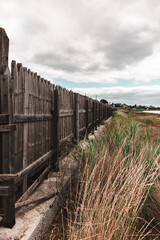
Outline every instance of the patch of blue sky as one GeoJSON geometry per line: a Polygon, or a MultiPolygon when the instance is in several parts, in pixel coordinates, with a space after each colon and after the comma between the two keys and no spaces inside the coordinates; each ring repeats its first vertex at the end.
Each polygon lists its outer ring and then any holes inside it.
{"type": "Polygon", "coordinates": [[[124,87],[128,87],[143,86],[147,86],[160,85],[160,79],[153,79],[149,82],[137,81],[134,79],[127,79],[129,80],[125,79],[116,79],[118,80],[118,84],[117,82],[116,86],[124,87]]]}
{"type": "Polygon", "coordinates": [[[160,85],[160,78],[156,79],[154,79],[149,82],[150,83],[144,84],[147,85],[151,86],[156,85],[160,85]]]}
{"type": "Polygon", "coordinates": [[[61,78],[54,78],[53,80],[55,85],[59,85],[60,86],[68,89],[81,88],[95,88],[112,87],[130,87],[141,86],[145,86],[160,85],[160,79],[154,79],[149,82],[141,82],[143,81],[136,82],[135,79],[115,79],[118,81],[115,85],[115,83],[109,83],[91,82],[75,82],[69,81],[65,79],[61,78]]]}
{"type": "Polygon", "coordinates": [[[54,80],[54,84],[57,85],[59,85],[65,88],[71,89],[74,88],[96,88],[111,87],[115,86],[115,84],[108,83],[92,82],[74,82],[70,81],[60,78],[56,78],[52,80],[54,80]]]}

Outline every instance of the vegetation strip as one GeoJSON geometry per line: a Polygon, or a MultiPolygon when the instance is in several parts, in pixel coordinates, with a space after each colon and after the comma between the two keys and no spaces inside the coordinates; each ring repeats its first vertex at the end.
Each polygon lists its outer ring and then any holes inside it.
{"type": "Polygon", "coordinates": [[[149,115],[133,112],[118,111],[107,125],[102,136],[93,140],[88,140],[88,145],[85,150],[80,143],[73,155],[81,164],[77,183],[71,191],[70,199],[66,203],[61,220],[50,236],[50,239],[56,239],[56,233],[61,234],[61,239],[68,239],[72,240],[85,239],[109,239],[113,240],[126,239],[160,239],[160,233],[159,227],[160,221],[160,194],[159,173],[160,151],[160,121],[157,116],[153,117],[149,115]],[[62,230],[58,231],[61,225],[62,230]]]}

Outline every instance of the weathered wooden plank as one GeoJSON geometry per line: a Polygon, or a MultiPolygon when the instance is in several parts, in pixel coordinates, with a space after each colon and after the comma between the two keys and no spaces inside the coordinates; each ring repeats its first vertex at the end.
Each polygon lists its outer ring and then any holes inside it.
{"type": "MultiPolygon", "coordinates": [[[[26,68],[23,68],[24,74],[24,108],[23,110],[24,114],[22,115],[18,115],[19,116],[20,116],[19,120],[20,118],[21,120],[21,116],[24,120],[24,117],[29,117],[29,89],[28,72],[26,68]]],[[[27,121],[24,125],[24,130],[23,137],[24,135],[23,146],[23,168],[25,168],[28,164],[28,135],[29,127],[27,121]]],[[[16,121],[17,120],[17,114],[16,116],[15,114],[15,122],[17,122],[19,121],[16,121]]]]}
{"type": "MultiPolygon", "coordinates": [[[[39,108],[37,116],[39,115],[44,116],[43,113],[42,97],[42,80],[40,76],[38,76],[38,84],[39,82],[38,88],[39,104],[39,108]]],[[[42,142],[43,135],[42,134],[43,119],[43,117],[41,122],[39,122],[39,157],[43,155],[42,142]]],[[[52,118],[52,115],[51,116],[52,118]]]]}
{"type": "Polygon", "coordinates": [[[8,66],[8,60],[9,44],[9,39],[4,29],[2,28],[0,28],[0,74],[3,74],[8,66]]]}
{"type": "Polygon", "coordinates": [[[21,63],[19,63],[17,64],[18,76],[18,93],[22,93],[20,94],[18,94],[18,112],[19,114],[23,114],[24,106],[23,108],[24,102],[24,88],[23,90],[24,84],[24,76],[23,67],[21,63]]]}
{"type": "Polygon", "coordinates": [[[50,168],[50,166],[48,166],[41,174],[36,180],[27,190],[20,198],[17,202],[18,203],[22,201],[25,201],[34,191],[37,187],[42,181],[47,173],[49,172],[50,168]]]}
{"type": "Polygon", "coordinates": [[[86,101],[86,138],[88,138],[88,115],[89,117],[88,112],[88,105],[89,103],[87,98],[86,101]]]}
{"type": "Polygon", "coordinates": [[[103,113],[103,106],[101,102],[100,104],[100,125],[102,123],[103,113]]]}
{"type": "MultiPolygon", "coordinates": [[[[19,63],[17,64],[18,78],[18,93],[21,92],[23,93],[21,94],[19,94],[18,97],[18,114],[23,114],[23,108],[24,96],[24,92],[23,88],[24,84],[24,80],[23,67],[21,63],[19,63]]],[[[20,171],[19,170],[23,169],[23,143],[24,125],[23,123],[19,123],[18,125],[17,123],[18,133],[17,131],[18,135],[17,143],[18,145],[18,167],[17,165],[18,169],[16,170],[20,171]]]]}
{"type": "MultiPolygon", "coordinates": [[[[48,82],[47,92],[48,100],[48,110],[47,114],[51,113],[52,112],[51,109],[52,111],[51,104],[51,93],[50,95],[51,91],[51,84],[52,83],[48,82]]],[[[48,152],[51,148],[51,133],[50,135],[51,129],[51,120],[48,120],[48,152]]]]}
{"type": "MultiPolygon", "coordinates": [[[[41,82],[42,94],[42,114],[45,114],[45,88],[44,90],[45,86],[44,78],[41,78],[41,82]]],[[[42,129],[42,154],[45,154],[45,121],[42,121],[42,127],[41,125],[42,129]]]]}
{"type": "MultiPolygon", "coordinates": [[[[37,137],[36,127],[37,123],[34,121],[32,125],[33,125],[33,136],[32,143],[33,159],[33,163],[37,158],[37,142],[36,135],[37,137]]],[[[32,115],[36,115],[36,83],[37,73],[33,73],[32,71],[32,77],[33,93],[33,110],[32,115]]]]}
{"type": "MultiPolygon", "coordinates": [[[[48,152],[49,150],[49,122],[50,121],[46,120],[45,129],[45,151],[48,152]]],[[[46,79],[45,84],[46,86],[45,91],[45,95],[46,103],[45,101],[46,109],[45,115],[46,114],[48,114],[49,110],[49,106],[48,102],[49,104],[48,93],[48,89],[49,83],[46,79]]]]}
{"type": "MultiPolygon", "coordinates": [[[[28,125],[28,165],[32,163],[33,161],[33,142],[32,144],[33,138],[33,122],[29,122],[28,125]]],[[[32,108],[33,103],[32,105],[33,97],[33,92],[32,87],[33,89],[32,82],[32,74],[29,68],[28,70],[28,90],[29,94],[28,107],[29,105],[28,114],[30,116],[32,116],[33,112],[32,109],[33,107],[32,108]]]]}
{"type": "Polygon", "coordinates": [[[83,109],[79,110],[79,114],[83,114],[86,113],[86,110],[81,110],[83,109]]]}
{"type": "Polygon", "coordinates": [[[16,125],[14,124],[10,124],[6,125],[0,125],[0,132],[6,132],[15,131],[16,129],[16,125]]]}
{"type": "MultiPolygon", "coordinates": [[[[1,157],[0,157],[2,162],[1,165],[1,172],[4,173],[10,173],[10,168],[9,149],[9,132],[1,132],[1,152],[1,157]]],[[[8,80],[8,76],[1,75],[0,78],[0,110],[2,114],[8,115],[8,80]]],[[[5,128],[1,127],[1,131],[3,131],[3,129],[5,128]]],[[[9,123],[9,118],[8,120],[8,125],[9,123]]]]}
{"type": "Polygon", "coordinates": [[[8,196],[9,194],[9,186],[0,186],[0,196],[8,196]]]}
{"type": "MultiPolygon", "coordinates": [[[[31,139],[30,138],[31,142],[30,147],[31,151],[31,162],[29,163],[33,163],[35,160],[35,122],[32,122],[31,125],[31,135],[30,133],[31,139]]],[[[31,72],[31,83],[30,81],[31,85],[30,84],[31,88],[30,90],[32,95],[31,98],[31,115],[35,115],[35,87],[34,74],[35,73],[31,72]]]]}
{"type": "Polygon", "coordinates": [[[10,169],[10,173],[15,173],[15,153],[14,144],[15,140],[14,137],[14,133],[16,130],[16,125],[12,125],[15,127],[11,127],[11,131],[9,133],[9,155],[10,167],[9,165],[10,169]]]}
{"type": "Polygon", "coordinates": [[[8,124],[9,122],[9,115],[7,114],[1,114],[0,112],[0,124],[8,124]]]}
{"type": "MultiPolygon", "coordinates": [[[[50,82],[49,84],[49,94],[48,92],[49,98],[49,108],[48,112],[49,114],[52,113],[52,106],[53,92],[53,86],[50,82]]],[[[53,127],[52,126],[53,122],[50,118],[50,120],[48,120],[49,124],[49,132],[48,130],[49,136],[49,150],[52,149],[52,131],[53,127]]]]}
{"type": "MultiPolygon", "coordinates": [[[[35,122],[35,158],[36,160],[39,156],[39,149],[40,151],[39,146],[39,123],[35,122]]],[[[37,116],[39,109],[38,102],[39,104],[38,95],[38,84],[39,84],[38,80],[37,73],[34,74],[35,82],[35,116],[37,116]]]]}
{"type": "Polygon", "coordinates": [[[52,157],[53,153],[52,149],[51,151],[50,151],[35,161],[24,169],[18,173],[17,173],[16,177],[17,176],[15,180],[15,184],[19,183],[24,177],[28,175],[41,165],[45,162],[51,157],[52,157]]]}
{"type": "Polygon", "coordinates": [[[63,138],[60,140],[59,141],[59,145],[63,143],[64,143],[75,136],[73,135],[75,134],[71,134],[67,136],[68,137],[63,138]]]}
{"type": "Polygon", "coordinates": [[[6,114],[7,116],[8,112],[8,76],[2,75],[0,77],[1,87],[1,91],[0,96],[1,100],[0,103],[1,107],[0,108],[1,108],[1,112],[2,114],[6,114]]]}
{"type": "MultiPolygon", "coordinates": [[[[13,114],[19,114],[19,101],[18,103],[19,98],[17,94],[18,94],[18,74],[16,61],[12,61],[11,66],[11,74],[13,81],[13,114]]],[[[19,171],[21,166],[20,167],[19,158],[19,150],[18,141],[19,137],[18,139],[19,133],[19,126],[20,125],[16,124],[16,131],[14,133],[14,159],[15,157],[14,161],[15,167],[14,171],[17,172],[19,171]]]]}
{"type": "Polygon", "coordinates": [[[35,115],[22,115],[18,114],[20,115],[15,115],[14,118],[14,122],[17,123],[22,123],[33,122],[44,121],[48,120],[52,120],[53,117],[52,114],[44,115],[39,114],[35,115]]]}
{"type": "Polygon", "coordinates": [[[63,118],[73,116],[75,114],[73,113],[60,113],[59,118],[63,118]]]}
{"type": "Polygon", "coordinates": [[[75,120],[75,124],[74,122],[75,126],[75,138],[76,142],[79,142],[79,94],[77,93],[75,93],[75,116],[74,114],[75,120]]]}
{"type": "Polygon", "coordinates": [[[11,179],[13,179],[17,177],[19,175],[15,174],[0,174],[0,182],[7,181],[11,179]]]}
{"type": "Polygon", "coordinates": [[[100,126],[100,116],[101,112],[100,103],[98,101],[98,117],[97,115],[98,119],[98,126],[100,126]]]}
{"type": "Polygon", "coordinates": [[[31,199],[22,202],[16,203],[15,206],[16,209],[26,206],[30,205],[31,204],[38,204],[39,202],[39,204],[47,200],[48,200],[53,197],[57,195],[59,193],[57,190],[57,192],[49,194],[49,195],[41,197],[41,198],[36,199],[32,200],[34,199],[30,200],[31,199]]]}
{"type": "MultiPolygon", "coordinates": [[[[29,85],[28,76],[28,72],[26,68],[23,68],[24,80],[24,96],[23,100],[24,98],[23,113],[26,115],[30,114],[29,113],[29,85]]],[[[28,159],[29,155],[28,150],[28,123],[24,123],[23,134],[23,169],[27,167],[28,165],[28,159]]],[[[27,177],[23,179],[23,194],[27,189],[27,177]]],[[[20,116],[25,116],[23,115],[22,115],[20,116]]]]}
{"type": "Polygon", "coordinates": [[[59,139],[59,91],[60,90],[56,89],[54,91],[54,114],[53,119],[54,117],[53,122],[54,120],[53,128],[54,126],[53,132],[54,130],[53,146],[54,155],[53,158],[53,163],[52,167],[56,170],[58,171],[58,155],[59,139]]]}
{"type": "Polygon", "coordinates": [[[3,162],[2,155],[3,157],[2,152],[2,134],[0,131],[0,174],[2,174],[3,164],[3,162]]]}
{"type": "Polygon", "coordinates": [[[92,133],[94,134],[95,120],[95,102],[93,99],[92,104],[92,133]]]}
{"type": "Polygon", "coordinates": [[[98,122],[97,121],[98,109],[97,104],[97,100],[95,103],[95,130],[97,130],[98,122]]]}
{"type": "Polygon", "coordinates": [[[9,126],[11,130],[10,129],[9,136],[9,160],[10,164],[9,169],[10,167],[10,173],[14,173],[15,171],[15,154],[14,143],[15,141],[14,136],[14,132],[16,129],[16,125],[14,125],[14,91],[13,80],[10,74],[8,77],[8,102],[9,118],[9,126]]]}
{"type": "MultiPolygon", "coordinates": [[[[58,92],[58,108],[59,108],[57,113],[58,125],[58,130],[59,128],[58,133],[58,141],[62,139],[60,138],[63,138],[62,134],[63,128],[62,130],[62,125],[63,119],[61,119],[63,118],[59,119],[59,114],[60,116],[59,112],[61,108],[64,108],[63,103],[63,98],[62,100],[63,96],[63,92],[62,92],[63,90],[60,86],[58,90],[57,88],[58,92]]],[[[57,156],[58,158],[58,152],[62,149],[59,149],[59,144],[58,147],[57,156]]],[[[55,99],[56,101],[56,98],[55,99]]]]}
{"type": "Polygon", "coordinates": [[[11,66],[11,74],[13,81],[13,92],[14,96],[13,100],[14,100],[13,106],[13,110],[14,114],[18,114],[18,94],[17,96],[18,92],[18,75],[16,61],[12,61],[11,66]]]}
{"type": "Polygon", "coordinates": [[[3,199],[3,206],[4,216],[2,222],[2,223],[5,227],[12,228],[14,226],[15,222],[15,205],[14,188],[14,179],[11,179],[7,181],[2,184],[9,186],[9,191],[8,196],[4,196],[3,199]]]}

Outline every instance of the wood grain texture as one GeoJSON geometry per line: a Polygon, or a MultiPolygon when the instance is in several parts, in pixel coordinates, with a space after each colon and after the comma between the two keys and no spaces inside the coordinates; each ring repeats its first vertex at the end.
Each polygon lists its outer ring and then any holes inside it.
{"type": "Polygon", "coordinates": [[[0,74],[3,74],[8,66],[8,61],[9,45],[9,40],[7,35],[4,29],[2,28],[0,28],[0,74]]]}

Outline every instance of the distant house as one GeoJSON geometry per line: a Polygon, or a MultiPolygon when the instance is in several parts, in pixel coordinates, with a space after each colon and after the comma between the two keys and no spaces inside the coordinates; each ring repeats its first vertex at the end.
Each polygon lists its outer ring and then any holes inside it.
{"type": "Polygon", "coordinates": [[[122,103],[115,103],[115,107],[122,107],[122,103]]]}

